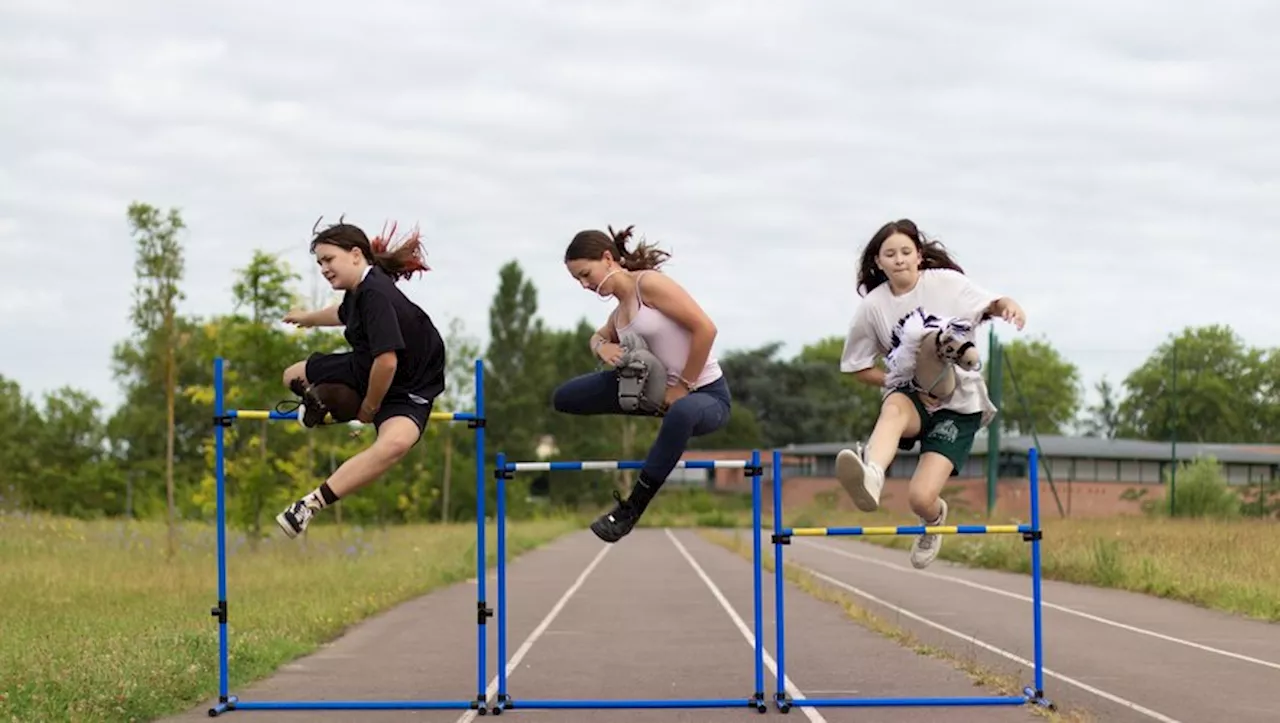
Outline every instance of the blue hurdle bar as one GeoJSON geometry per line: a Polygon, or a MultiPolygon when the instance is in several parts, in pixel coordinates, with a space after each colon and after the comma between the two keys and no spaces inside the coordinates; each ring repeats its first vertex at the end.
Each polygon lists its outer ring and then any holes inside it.
{"type": "Polygon", "coordinates": [[[476,457],[477,537],[477,696],[472,700],[336,701],[244,701],[229,693],[227,609],[225,473],[225,431],[235,419],[285,421],[298,420],[298,413],[272,410],[227,410],[225,394],[225,359],[219,357],[214,360],[215,454],[217,533],[218,604],[211,610],[219,625],[219,702],[207,711],[211,717],[235,710],[476,710],[482,714],[488,711],[485,680],[486,664],[486,620],[494,614],[486,605],[485,498],[484,480],[485,462],[483,360],[475,360],[475,412],[432,412],[430,420],[467,422],[469,427],[475,430],[476,457]]]}
{"type": "Polygon", "coordinates": [[[722,699],[608,699],[590,700],[521,699],[518,703],[509,695],[507,686],[506,581],[506,480],[518,472],[641,469],[644,463],[639,461],[507,462],[505,453],[497,453],[495,462],[496,492],[497,555],[498,683],[497,696],[492,711],[496,716],[505,710],[530,709],[689,709],[751,707],[761,714],[767,711],[764,688],[763,644],[761,637],[762,622],[761,533],[761,480],[762,468],[760,450],[753,450],[750,460],[683,460],[677,463],[677,468],[698,469],[734,468],[746,471],[751,476],[753,501],[754,621],[754,693],[750,697],[722,699]]]}
{"type": "Polygon", "coordinates": [[[782,524],[782,492],[781,451],[773,451],[773,491],[776,641],[776,679],[775,702],[780,711],[787,712],[793,707],[917,707],[996,706],[1034,704],[1053,709],[1055,705],[1044,697],[1040,543],[1042,535],[1039,509],[1038,450],[1033,446],[1028,453],[1031,518],[1030,525],[883,526],[879,527],[787,528],[782,524]],[[1025,687],[1022,696],[853,698],[790,698],[786,693],[785,652],[785,620],[784,597],[785,577],[783,547],[795,536],[886,535],[914,535],[927,533],[943,534],[1020,534],[1031,543],[1034,635],[1034,687],[1025,687]]]}

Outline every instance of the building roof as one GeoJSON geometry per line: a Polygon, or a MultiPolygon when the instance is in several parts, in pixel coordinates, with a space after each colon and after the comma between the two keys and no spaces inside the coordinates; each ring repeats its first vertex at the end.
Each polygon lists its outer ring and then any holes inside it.
{"type": "MultiPolygon", "coordinates": [[[[1042,457],[1055,457],[1155,461],[1165,461],[1171,458],[1172,449],[1171,443],[1140,440],[1038,435],[1039,447],[1042,457]]],[[[1280,464],[1280,447],[1264,445],[1228,444],[1201,444],[1180,442],[1176,445],[1177,459],[1187,461],[1203,456],[1211,456],[1224,463],[1265,464],[1280,464]]],[[[841,449],[853,447],[853,442],[822,443],[789,445],[782,450],[796,455],[833,456],[841,449]]],[[[1002,453],[1024,454],[1037,442],[1032,436],[1002,435],[998,443],[1002,453]]],[[[974,456],[986,456],[988,440],[984,430],[976,436],[972,450],[974,456]]],[[[899,453],[909,455],[919,453],[913,450],[899,453]]]]}

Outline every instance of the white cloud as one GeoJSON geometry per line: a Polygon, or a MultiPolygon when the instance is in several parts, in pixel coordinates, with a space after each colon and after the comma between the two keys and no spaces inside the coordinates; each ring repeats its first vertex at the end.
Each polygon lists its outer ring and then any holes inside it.
{"type": "Polygon", "coordinates": [[[1251,344],[1276,345],[1280,330],[1275,314],[1246,318],[1241,310],[1274,306],[1267,269],[1280,261],[1275,243],[1280,78],[1267,31],[1280,17],[1272,4],[1074,3],[1062,6],[998,1],[881,5],[829,2],[620,2],[416,3],[382,0],[353,4],[159,3],[8,3],[0,19],[0,92],[9,110],[0,119],[0,248],[12,268],[46,268],[48,273],[12,273],[0,303],[7,316],[0,372],[36,392],[71,382],[115,403],[108,365],[111,344],[127,335],[133,252],[124,210],[133,199],[182,208],[187,222],[187,309],[206,314],[229,310],[232,276],[256,247],[279,252],[311,281],[306,242],[315,217],[342,214],[375,230],[387,219],[423,226],[434,271],[405,288],[442,322],[458,315],[481,337],[499,265],[518,256],[539,287],[544,318],[562,327],[608,311],[570,281],[559,260],[565,244],[581,228],[631,224],[676,252],[670,268],[714,315],[722,331],[721,351],[783,340],[791,351],[824,335],[841,335],[855,303],[854,263],[865,240],[883,221],[908,215],[945,240],[979,282],[1020,298],[1032,318],[1028,333],[1043,334],[1081,366],[1087,380],[1119,379],[1168,334],[1190,323],[1231,322],[1251,344]]]}

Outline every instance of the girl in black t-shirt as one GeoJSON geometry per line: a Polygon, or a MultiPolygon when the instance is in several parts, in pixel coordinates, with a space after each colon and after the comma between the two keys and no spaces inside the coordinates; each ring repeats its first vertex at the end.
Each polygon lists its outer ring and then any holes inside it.
{"type": "MultiPolygon", "coordinates": [[[[322,486],[292,503],[276,519],[289,538],[298,536],[317,512],[379,477],[409,451],[423,434],[435,398],[444,390],[445,349],[443,339],[429,316],[398,289],[395,281],[428,271],[416,231],[392,248],[389,234],[370,241],[361,228],[340,222],[316,234],[310,245],[324,277],[334,289],[345,292],[340,303],[315,311],[290,311],[283,320],[301,327],[344,326],[344,337],[352,350],[338,353],[316,353],[286,369],[283,382],[310,405],[299,410],[299,418],[309,427],[324,417],[325,409],[316,409],[316,387],[345,390],[350,400],[360,399],[354,419],[375,425],[378,434],[372,445],[340,466],[322,486]]],[[[343,397],[331,394],[329,400],[343,397]]]]}

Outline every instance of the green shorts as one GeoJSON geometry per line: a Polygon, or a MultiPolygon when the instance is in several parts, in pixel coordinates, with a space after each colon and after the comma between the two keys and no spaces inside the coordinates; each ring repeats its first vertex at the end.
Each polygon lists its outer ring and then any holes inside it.
{"type": "Polygon", "coordinates": [[[921,444],[921,453],[934,452],[946,457],[954,467],[951,476],[957,476],[971,454],[974,437],[981,427],[982,412],[964,413],[943,409],[929,413],[915,390],[901,388],[892,392],[903,394],[911,400],[921,420],[921,430],[919,436],[902,438],[898,445],[901,450],[910,450],[918,440],[921,444]]]}

